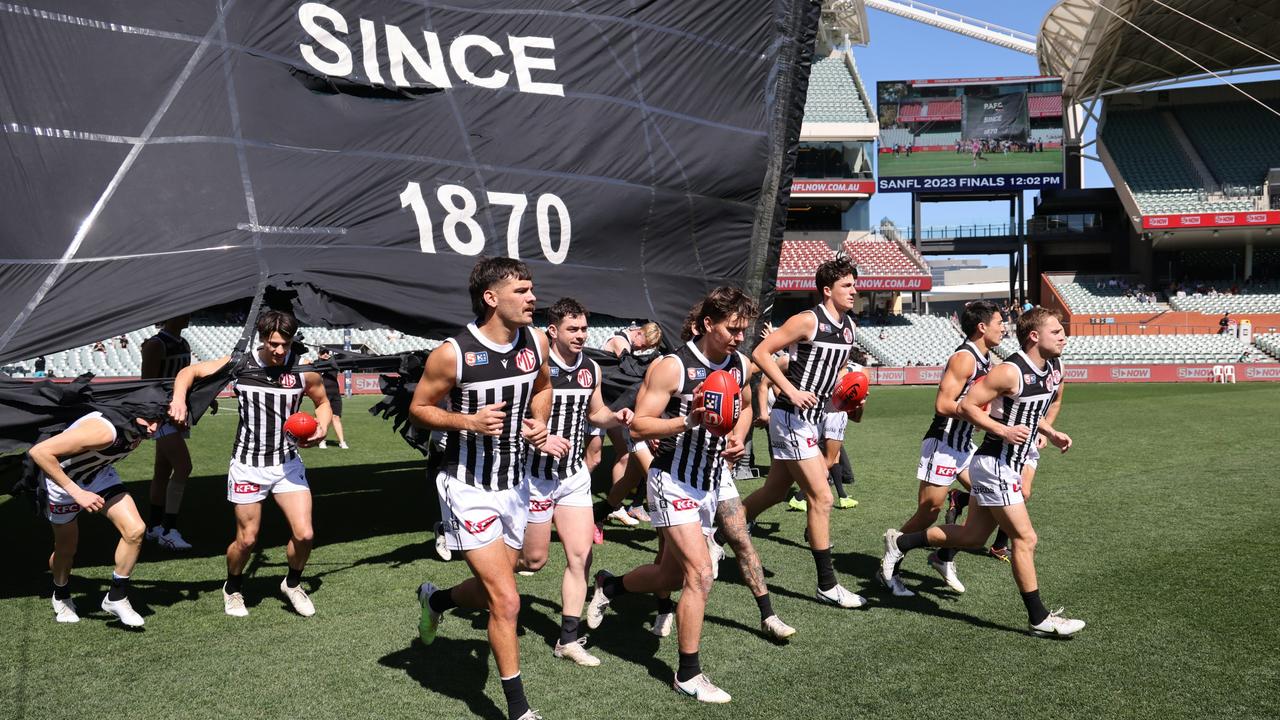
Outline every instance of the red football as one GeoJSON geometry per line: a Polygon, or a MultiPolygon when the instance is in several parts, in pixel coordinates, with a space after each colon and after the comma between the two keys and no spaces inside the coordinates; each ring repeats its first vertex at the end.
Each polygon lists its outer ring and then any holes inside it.
{"type": "Polygon", "coordinates": [[[311,415],[305,412],[297,412],[290,416],[283,425],[284,430],[298,440],[304,440],[312,436],[315,432],[318,426],[316,419],[311,415]]]}
{"type": "Polygon", "coordinates": [[[701,406],[704,410],[701,423],[710,433],[720,437],[727,435],[734,427],[740,415],[742,403],[740,385],[732,374],[724,370],[718,370],[711,373],[701,385],[701,406]]]}
{"type": "Polygon", "coordinates": [[[837,383],[832,394],[832,401],[837,410],[844,412],[852,411],[867,395],[869,390],[869,378],[862,370],[855,370],[842,376],[837,383]]]}

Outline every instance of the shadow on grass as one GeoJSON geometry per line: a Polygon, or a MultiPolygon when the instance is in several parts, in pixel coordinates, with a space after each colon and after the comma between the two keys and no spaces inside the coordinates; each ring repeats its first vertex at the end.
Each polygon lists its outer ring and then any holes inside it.
{"type": "Polygon", "coordinates": [[[428,691],[463,701],[472,715],[489,720],[505,720],[507,714],[486,695],[485,688],[488,680],[490,647],[487,642],[476,640],[465,640],[437,637],[429,647],[415,639],[409,647],[385,655],[377,661],[385,667],[401,670],[428,691]]]}

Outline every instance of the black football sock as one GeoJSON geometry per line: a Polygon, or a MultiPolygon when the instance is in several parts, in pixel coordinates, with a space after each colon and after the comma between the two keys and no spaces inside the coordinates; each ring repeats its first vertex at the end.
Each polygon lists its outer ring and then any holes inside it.
{"type": "Polygon", "coordinates": [[[596,525],[600,524],[604,522],[608,515],[617,509],[609,503],[607,499],[596,501],[593,505],[593,518],[596,525]]]}
{"type": "Polygon", "coordinates": [[[828,476],[828,480],[835,490],[838,498],[847,498],[848,496],[840,477],[839,465],[834,465],[829,471],[828,476]]]}
{"type": "Polygon", "coordinates": [[[624,585],[624,576],[617,576],[605,577],[600,584],[601,589],[604,595],[607,599],[611,600],[618,596],[629,592],[624,585]]]}
{"type": "Polygon", "coordinates": [[[699,653],[696,651],[692,653],[679,652],[679,663],[676,678],[678,682],[685,682],[701,674],[699,658],[699,653]]]}
{"type": "Polygon", "coordinates": [[[1027,592],[1020,593],[1027,610],[1030,624],[1034,625],[1038,625],[1048,617],[1049,613],[1041,601],[1038,589],[1027,592]]]}
{"type": "Polygon", "coordinates": [[[63,600],[68,600],[71,596],[69,584],[70,584],[70,579],[68,579],[68,583],[64,585],[58,585],[55,580],[52,584],[52,595],[54,599],[63,600]]]}
{"type": "Polygon", "coordinates": [[[230,595],[241,592],[243,578],[243,574],[232,574],[228,573],[224,587],[224,592],[230,595]]]}
{"type": "Polygon", "coordinates": [[[452,587],[445,589],[439,589],[429,597],[428,604],[431,610],[437,613],[443,613],[449,610],[458,607],[452,596],[452,587]]]}
{"type": "Polygon", "coordinates": [[[855,480],[852,466],[846,450],[842,445],[840,452],[839,468],[841,468],[842,482],[846,484],[853,484],[855,480]]]}
{"type": "Polygon", "coordinates": [[[160,505],[152,504],[150,508],[149,523],[149,527],[153,527],[163,524],[163,520],[165,513],[165,509],[164,505],[160,505]]]}
{"type": "Polygon", "coordinates": [[[509,720],[517,720],[528,712],[530,708],[524,692],[521,676],[518,672],[515,676],[501,679],[503,689],[507,703],[509,720]]]}
{"type": "Polygon", "coordinates": [[[765,594],[755,597],[755,600],[759,609],[762,621],[776,614],[775,613],[771,604],[770,594],[767,591],[765,594]]]}
{"type": "Polygon", "coordinates": [[[728,542],[726,537],[724,535],[721,528],[717,527],[714,532],[712,536],[713,541],[718,545],[723,546],[728,542]]]}
{"type": "Polygon", "coordinates": [[[914,549],[928,546],[926,531],[901,534],[898,538],[896,543],[899,550],[904,553],[914,549]]]}
{"type": "Polygon", "coordinates": [[[164,513],[162,524],[166,531],[172,529],[176,528],[177,520],[177,513],[164,513]]]}
{"type": "Polygon", "coordinates": [[[565,646],[570,644],[578,640],[579,634],[580,618],[575,616],[563,615],[562,618],[560,636],[560,645],[565,646]]]}
{"type": "Polygon", "coordinates": [[[667,614],[674,613],[676,609],[676,602],[669,597],[659,597],[657,600],[657,612],[660,614],[667,614]]]}
{"type": "Polygon", "coordinates": [[[993,548],[1000,549],[1007,549],[1009,539],[1007,534],[1002,529],[997,532],[996,537],[992,545],[993,548]]]}
{"type": "Polygon", "coordinates": [[[957,550],[953,548],[940,548],[936,553],[939,559],[943,562],[952,562],[957,552],[957,550]]]}
{"type": "Polygon", "coordinates": [[[299,587],[302,571],[303,570],[290,567],[287,573],[286,580],[286,586],[290,588],[299,587]]]}
{"type": "Polygon", "coordinates": [[[125,576],[120,576],[113,572],[109,591],[107,597],[108,601],[116,602],[126,598],[128,586],[129,577],[125,576]]]}
{"type": "Polygon", "coordinates": [[[970,493],[965,491],[958,491],[956,495],[956,501],[955,505],[960,509],[957,512],[957,517],[966,509],[969,503],[970,493]]]}
{"type": "Polygon", "coordinates": [[[817,568],[818,582],[818,587],[822,590],[829,590],[837,584],[832,562],[831,553],[831,547],[821,550],[811,550],[817,568]]]}

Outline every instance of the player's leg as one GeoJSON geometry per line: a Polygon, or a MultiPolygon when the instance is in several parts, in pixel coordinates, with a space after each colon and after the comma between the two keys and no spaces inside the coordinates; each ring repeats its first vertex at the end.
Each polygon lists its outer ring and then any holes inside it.
{"type": "Polygon", "coordinates": [[[991,508],[991,512],[1000,526],[1009,536],[1012,541],[1012,558],[1013,576],[1027,611],[1029,625],[1036,634],[1070,636],[1086,626],[1083,621],[1063,617],[1055,613],[1051,614],[1044,605],[1040,597],[1034,557],[1038,539],[1024,502],[1020,497],[1010,505],[991,508]]]}
{"type": "Polygon", "coordinates": [[[832,487],[836,494],[835,507],[839,509],[849,509],[855,507],[857,503],[848,497],[842,481],[842,471],[840,467],[841,450],[843,443],[842,439],[826,437],[823,442],[824,458],[826,463],[828,484],[832,487]]]}
{"type": "Polygon", "coordinates": [[[775,464],[791,466],[792,475],[805,495],[807,504],[807,535],[817,572],[817,589],[814,597],[821,602],[845,608],[862,607],[866,603],[863,597],[846,589],[838,583],[831,558],[832,546],[830,535],[830,516],[832,505],[832,494],[827,482],[827,470],[824,457],[819,454],[795,461],[775,461],[775,464]]]}
{"type": "Polygon", "coordinates": [[[290,539],[286,547],[288,571],[280,586],[281,591],[300,615],[307,617],[315,614],[314,605],[300,583],[302,574],[313,547],[314,533],[312,522],[312,496],[308,488],[285,491],[277,484],[277,491],[274,495],[275,501],[285,516],[290,528],[290,539]]]}
{"type": "Polygon", "coordinates": [[[722,499],[717,503],[716,514],[719,535],[726,541],[733,551],[744,581],[756,602],[760,613],[762,632],[777,639],[785,639],[795,634],[795,630],[780,619],[773,609],[761,562],[748,532],[741,499],[735,495],[722,499]]]}
{"type": "Polygon", "coordinates": [[[53,515],[51,522],[53,537],[53,550],[49,559],[49,566],[52,577],[52,604],[57,622],[71,623],[78,622],[79,618],[75,604],[71,597],[69,582],[74,558],[78,545],[78,521],[73,517],[65,521],[53,515]]]}
{"type": "Polygon", "coordinates": [[[141,627],[145,620],[132,608],[127,596],[129,579],[137,563],[146,526],[131,496],[124,490],[123,486],[117,485],[118,491],[109,497],[106,492],[99,492],[106,500],[103,512],[116,527],[121,536],[116,549],[110,589],[102,604],[103,609],[119,618],[122,623],[131,627],[141,627]]]}
{"type": "Polygon", "coordinates": [[[600,463],[602,458],[603,438],[603,431],[597,432],[593,426],[585,449],[584,456],[584,460],[587,471],[589,474],[593,473],[600,463]]]}
{"type": "Polygon", "coordinates": [[[592,511],[589,505],[577,506],[561,504],[555,508],[555,526],[565,551],[566,564],[561,583],[562,602],[561,635],[554,652],[555,656],[568,658],[580,665],[595,666],[601,662],[584,648],[585,635],[580,634],[582,612],[586,600],[591,559],[593,523],[592,511]]]}
{"type": "Polygon", "coordinates": [[[192,461],[186,440],[182,432],[174,432],[156,440],[156,449],[157,463],[163,454],[169,469],[168,482],[164,492],[164,514],[162,520],[162,533],[155,539],[163,546],[171,550],[186,550],[192,547],[183,537],[177,527],[179,513],[192,468],[192,461]]]}
{"type": "Polygon", "coordinates": [[[150,508],[146,538],[152,540],[158,540],[164,533],[164,519],[167,503],[167,490],[173,471],[168,454],[161,449],[161,442],[167,440],[173,435],[166,435],[155,439],[155,450],[153,468],[153,475],[149,491],[149,500],[150,508]]]}
{"type": "Polygon", "coordinates": [[[344,429],[340,415],[336,414],[332,416],[332,425],[339,443],[339,447],[345,450],[347,446],[345,439],[344,429]]]}
{"type": "Polygon", "coordinates": [[[529,492],[527,519],[516,571],[526,575],[532,574],[544,567],[548,559],[551,535],[551,525],[556,509],[556,499],[559,483],[555,478],[539,478],[530,474],[525,476],[529,492]]]}
{"type": "Polygon", "coordinates": [[[485,607],[489,610],[488,639],[499,673],[508,706],[508,717],[513,720],[524,716],[530,709],[524,691],[520,669],[517,630],[520,601],[514,574],[519,550],[498,539],[481,547],[463,551],[464,558],[472,570],[474,583],[458,592],[462,585],[455,586],[453,596],[460,606],[485,607]]]}
{"type": "MultiPolygon", "coordinates": [[[[1003,528],[998,528],[987,554],[997,559],[1007,563],[1011,562],[1011,555],[1008,549],[1010,538],[1003,528]]],[[[1032,494],[1032,488],[1038,464],[1030,458],[1021,470],[1021,491],[1024,502],[1029,501],[1032,494]]]]}
{"type": "Polygon", "coordinates": [[[243,476],[243,468],[238,468],[234,462],[229,475],[229,500],[233,503],[236,526],[235,536],[227,550],[227,576],[223,589],[225,614],[240,617],[249,615],[242,592],[243,571],[256,544],[261,521],[262,503],[267,493],[260,485],[241,481],[236,478],[243,476]]]}
{"type": "Polygon", "coordinates": [[[746,520],[750,522],[755,520],[762,512],[786,499],[793,481],[790,469],[780,462],[774,460],[771,464],[764,483],[742,501],[746,520]]]}

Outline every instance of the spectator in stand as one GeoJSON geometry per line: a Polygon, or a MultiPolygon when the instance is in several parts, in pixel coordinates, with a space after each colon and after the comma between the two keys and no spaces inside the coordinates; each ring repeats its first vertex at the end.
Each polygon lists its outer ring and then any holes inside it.
{"type": "Polygon", "coordinates": [[[117,348],[122,349],[127,349],[129,345],[129,341],[127,335],[123,334],[116,339],[116,344],[117,348]]]}
{"type": "Polygon", "coordinates": [[[1025,300],[1022,306],[1022,313],[1030,312],[1035,306],[1031,303],[1029,299],[1025,300]]]}
{"type": "Polygon", "coordinates": [[[1219,335],[1227,335],[1229,331],[1229,311],[1225,313],[1219,321],[1219,335]]]}
{"type": "Polygon", "coordinates": [[[880,331],[879,335],[879,339],[884,341],[887,337],[886,330],[882,328],[880,331]]]}
{"type": "Polygon", "coordinates": [[[34,376],[39,378],[42,377],[46,377],[47,362],[45,356],[39,356],[34,362],[34,376]]]}

